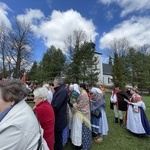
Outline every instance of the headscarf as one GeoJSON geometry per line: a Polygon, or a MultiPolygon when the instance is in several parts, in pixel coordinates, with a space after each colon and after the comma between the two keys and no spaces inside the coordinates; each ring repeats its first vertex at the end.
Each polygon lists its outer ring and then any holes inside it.
{"type": "Polygon", "coordinates": [[[79,95],[80,93],[78,84],[74,84],[73,87],[74,87],[74,91],[76,91],[79,95]]]}
{"type": "Polygon", "coordinates": [[[72,84],[68,87],[70,88],[74,88],[74,85],[72,84]]]}
{"type": "Polygon", "coordinates": [[[103,93],[102,92],[99,88],[93,87],[92,87],[91,92],[93,93],[97,93],[95,92],[99,93],[103,93]]]}
{"type": "Polygon", "coordinates": [[[142,97],[138,94],[136,93],[132,95],[132,97],[135,103],[136,102],[143,101],[142,97]]]}

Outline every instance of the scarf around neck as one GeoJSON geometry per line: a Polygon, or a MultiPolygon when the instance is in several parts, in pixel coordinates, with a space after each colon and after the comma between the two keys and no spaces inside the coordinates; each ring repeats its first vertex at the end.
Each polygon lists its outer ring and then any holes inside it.
{"type": "Polygon", "coordinates": [[[5,111],[0,114],[0,123],[2,120],[13,107],[15,105],[11,105],[10,107],[5,110],[5,111]]]}

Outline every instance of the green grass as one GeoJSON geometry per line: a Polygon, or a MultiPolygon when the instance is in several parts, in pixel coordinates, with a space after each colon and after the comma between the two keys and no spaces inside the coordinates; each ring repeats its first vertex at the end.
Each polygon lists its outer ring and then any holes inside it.
{"type": "Polygon", "coordinates": [[[33,103],[35,102],[26,102],[31,106],[29,107],[33,108],[35,104],[33,103]]]}
{"type": "MultiPolygon", "coordinates": [[[[114,111],[109,108],[110,100],[110,95],[108,92],[106,95],[106,112],[108,121],[109,131],[107,136],[104,136],[104,140],[103,143],[95,143],[93,139],[93,144],[91,150],[149,150],[150,148],[150,137],[139,137],[135,136],[127,130],[125,126],[121,127],[120,128],[119,124],[114,123],[114,111]]],[[[148,118],[149,122],[150,120],[150,97],[148,96],[143,96],[144,101],[146,105],[146,114],[148,118]]],[[[74,146],[72,145],[70,139],[69,142],[64,146],[64,150],[75,150],[74,146]]],[[[29,104],[32,108],[34,104],[32,103],[29,104]]]]}
{"type": "MultiPolygon", "coordinates": [[[[120,126],[119,124],[114,123],[114,111],[109,108],[110,94],[107,93],[106,96],[106,111],[108,122],[109,127],[109,131],[107,136],[104,136],[104,140],[103,143],[95,143],[93,139],[93,144],[91,150],[149,150],[150,148],[150,137],[139,137],[135,136],[127,130],[125,126],[121,127],[120,126]]],[[[148,118],[149,121],[150,119],[150,97],[146,96],[143,96],[144,101],[146,105],[146,114],[148,118]]],[[[69,141],[64,148],[66,150],[73,150],[75,149],[71,143],[71,141],[69,141]]]]}

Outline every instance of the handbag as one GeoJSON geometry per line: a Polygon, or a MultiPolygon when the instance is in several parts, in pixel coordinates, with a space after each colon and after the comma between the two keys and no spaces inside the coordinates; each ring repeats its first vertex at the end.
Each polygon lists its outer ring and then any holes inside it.
{"type": "Polygon", "coordinates": [[[94,109],[96,110],[91,111],[91,114],[97,118],[101,118],[101,112],[99,108],[94,109]]]}

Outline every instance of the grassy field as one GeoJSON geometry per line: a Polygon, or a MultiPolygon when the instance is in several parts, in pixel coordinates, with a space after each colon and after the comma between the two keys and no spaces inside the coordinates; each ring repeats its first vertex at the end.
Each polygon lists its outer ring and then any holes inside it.
{"type": "MultiPolygon", "coordinates": [[[[146,136],[147,137],[138,137],[134,135],[127,130],[125,126],[122,127],[118,124],[114,123],[114,116],[113,109],[112,111],[109,107],[110,95],[108,92],[106,95],[106,111],[108,122],[109,127],[109,131],[107,136],[104,136],[104,140],[103,143],[95,143],[93,139],[93,144],[91,150],[149,150],[150,148],[150,137],[146,136]]],[[[144,101],[146,105],[146,114],[148,118],[149,122],[150,120],[150,96],[143,96],[144,101]]],[[[70,139],[69,142],[64,146],[64,150],[75,150],[74,146],[72,145],[70,139]]],[[[32,106],[34,105],[30,104],[32,108],[32,106]]]]}

